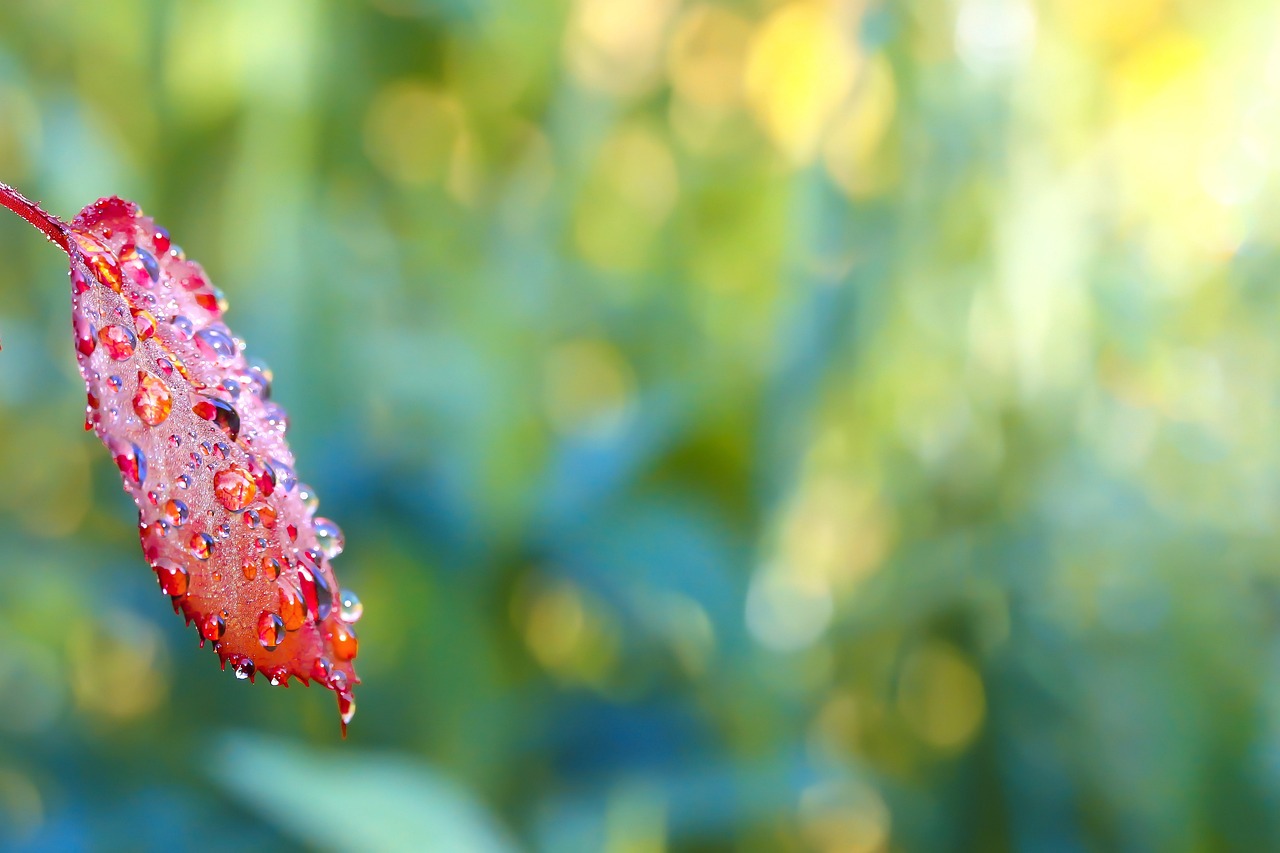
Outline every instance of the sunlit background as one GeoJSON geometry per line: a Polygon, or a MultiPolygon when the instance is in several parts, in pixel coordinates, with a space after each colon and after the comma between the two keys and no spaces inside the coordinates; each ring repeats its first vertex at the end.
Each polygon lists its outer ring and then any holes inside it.
{"type": "Polygon", "coordinates": [[[139,552],[132,508],[105,453],[83,429],[83,388],[72,357],[65,262],[15,216],[0,221],[0,847],[15,849],[573,851],[1261,850],[1280,846],[1280,12],[1264,0],[270,0],[8,0],[0,4],[0,176],[66,216],[103,194],[135,198],[227,292],[231,325],[273,368],[302,474],[347,534],[338,574],[362,599],[359,711],[343,744],[331,694],[238,683],[172,614],[139,552]]]}

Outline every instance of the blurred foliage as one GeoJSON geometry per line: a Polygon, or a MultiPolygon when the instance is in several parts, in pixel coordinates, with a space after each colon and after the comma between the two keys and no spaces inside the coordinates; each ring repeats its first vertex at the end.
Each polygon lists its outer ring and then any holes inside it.
{"type": "Polygon", "coordinates": [[[34,849],[527,849],[540,851],[1243,850],[1280,848],[1280,396],[1280,204],[1280,16],[1263,0],[544,0],[112,0],[10,0],[0,5],[0,176],[63,215],[106,193],[137,199],[227,291],[231,324],[274,369],[300,467],[348,538],[339,573],[363,598],[360,710],[343,745],[329,694],[238,684],[172,615],[140,558],[131,509],[106,456],[79,428],[84,405],[69,340],[66,284],[58,254],[13,216],[0,219],[0,543],[0,846],[34,849]]]}

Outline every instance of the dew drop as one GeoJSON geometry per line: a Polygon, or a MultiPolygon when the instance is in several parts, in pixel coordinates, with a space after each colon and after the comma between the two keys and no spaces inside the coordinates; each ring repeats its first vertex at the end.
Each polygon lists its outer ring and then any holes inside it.
{"type": "Polygon", "coordinates": [[[180,489],[185,490],[189,489],[192,483],[192,478],[186,474],[182,474],[177,477],[175,481],[175,486],[180,489]]]}
{"type": "Polygon", "coordinates": [[[98,332],[98,340],[111,359],[119,361],[125,360],[132,356],[136,348],[137,340],[136,334],[131,330],[117,324],[102,327],[98,332]]]}
{"type": "Polygon", "coordinates": [[[232,512],[238,512],[246,508],[256,497],[257,488],[248,471],[234,464],[214,475],[214,495],[222,506],[232,512]]]}
{"type": "Polygon", "coordinates": [[[343,551],[345,542],[343,533],[336,523],[326,518],[314,518],[314,531],[319,549],[327,558],[332,559],[340,555],[343,551]]]}
{"type": "Polygon", "coordinates": [[[252,581],[256,578],[258,571],[258,565],[256,560],[252,558],[246,558],[242,565],[242,572],[246,580],[252,581]]]}
{"type": "Polygon", "coordinates": [[[200,626],[200,631],[203,638],[210,641],[219,641],[225,633],[226,627],[225,619],[219,614],[215,612],[207,615],[202,622],[200,626]]]}
{"type": "Polygon", "coordinates": [[[195,333],[195,341],[199,350],[209,359],[224,363],[235,358],[238,353],[236,345],[229,334],[216,327],[210,327],[195,333]]]}
{"type": "Polygon", "coordinates": [[[308,514],[314,514],[318,508],[320,503],[319,499],[315,491],[310,485],[304,484],[299,484],[298,489],[298,494],[308,514]]]}
{"type": "Polygon", "coordinates": [[[258,636],[260,644],[268,651],[273,651],[282,643],[285,637],[285,624],[281,616],[271,612],[264,611],[260,615],[258,622],[258,636]]]}
{"type": "Polygon", "coordinates": [[[174,527],[180,527],[185,524],[189,517],[189,510],[187,505],[183,501],[175,499],[170,499],[165,503],[162,511],[163,519],[169,524],[174,527]]]}
{"type": "Polygon", "coordinates": [[[193,405],[192,410],[198,417],[214,422],[227,434],[231,441],[235,441],[238,436],[241,424],[239,414],[229,403],[215,398],[205,398],[193,405]]]}
{"type": "Polygon", "coordinates": [[[236,678],[240,680],[252,679],[256,671],[256,667],[253,661],[249,659],[243,659],[236,662],[233,666],[236,678]]]}
{"type": "Polygon", "coordinates": [[[150,426],[157,426],[168,418],[172,408],[172,394],[160,379],[139,370],[136,389],[132,402],[134,411],[143,422],[150,426]]]}
{"type": "Polygon", "coordinates": [[[145,482],[147,474],[147,465],[145,455],[138,445],[122,440],[118,440],[112,444],[112,455],[127,483],[138,486],[145,482]]]}
{"type": "Polygon", "coordinates": [[[175,339],[181,341],[188,341],[192,339],[194,328],[190,319],[181,315],[177,315],[169,319],[170,326],[173,331],[175,339]]]}
{"type": "Polygon", "coordinates": [[[211,557],[214,547],[214,540],[209,534],[201,532],[192,535],[188,542],[188,548],[190,553],[196,558],[203,561],[207,560],[211,557]]]}
{"type": "Polygon", "coordinates": [[[342,620],[349,623],[355,623],[360,619],[363,613],[363,606],[356,594],[350,590],[343,589],[340,594],[340,600],[339,615],[342,620]]]}

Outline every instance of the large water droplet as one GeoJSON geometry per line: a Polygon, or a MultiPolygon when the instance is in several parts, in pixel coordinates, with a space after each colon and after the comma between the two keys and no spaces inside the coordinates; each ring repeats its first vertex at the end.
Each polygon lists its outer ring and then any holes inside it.
{"type": "Polygon", "coordinates": [[[219,328],[215,326],[200,330],[195,335],[195,341],[199,350],[208,358],[223,363],[234,359],[238,353],[236,345],[230,335],[219,328]]]}
{"type": "Polygon", "coordinates": [[[363,613],[363,606],[356,594],[350,590],[344,589],[340,593],[340,598],[339,615],[342,620],[349,623],[355,623],[360,619],[363,613]]]}
{"type": "Polygon", "coordinates": [[[343,533],[337,524],[326,518],[315,518],[313,527],[319,549],[328,559],[334,559],[343,552],[345,542],[343,533]]]}
{"type": "Polygon", "coordinates": [[[239,414],[229,403],[215,398],[204,398],[193,405],[192,412],[202,419],[215,422],[231,440],[235,441],[238,436],[241,424],[239,414]]]}
{"type": "Polygon", "coordinates": [[[224,618],[219,614],[215,612],[207,615],[201,623],[200,628],[201,635],[204,639],[216,642],[221,639],[225,632],[226,628],[226,624],[224,618]]]}
{"type": "Polygon", "coordinates": [[[214,495],[222,506],[232,512],[238,512],[248,506],[256,498],[257,488],[253,480],[244,468],[234,464],[214,475],[214,495]]]}
{"type": "Polygon", "coordinates": [[[136,390],[132,403],[135,412],[143,422],[151,426],[157,426],[168,418],[172,408],[172,396],[170,391],[158,377],[139,371],[136,390]]]}
{"type": "Polygon", "coordinates": [[[258,622],[258,637],[261,645],[268,651],[273,651],[282,643],[285,637],[285,624],[281,616],[274,613],[264,611],[260,615],[258,622]]]}
{"type": "Polygon", "coordinates": [[[133,331],[121,325],[113,324],[101,328],[98,332],[98,340],[111,359],[119,361],[127,359],[133,355],[137,344],[137,337],[133,331]]]}
{"type": "Polygon", "coordinates": [[[208,533],[193,533],[188,542],[188,548],[190,553],[198,559],[204,561],[210,558],[214,549],[214,540],[208,533]]]}
{"type": "Polygon", "coordinates": [[[174,527],[180,527],[185,524],[189,517],[189,510],[187,505],[183,501],[175,499],[170,499],[164,505],[162,512],[163,519],[169,524],[174,527]]]}
{"type": "Polygon", "coordinates": [[[290,631],[298,630],[305,623],[306,615],[306,606],[301,593],[291,582],[285,579],[281,579],[278,586],[279,604],[280,613],[286,629],[290,631]]]}

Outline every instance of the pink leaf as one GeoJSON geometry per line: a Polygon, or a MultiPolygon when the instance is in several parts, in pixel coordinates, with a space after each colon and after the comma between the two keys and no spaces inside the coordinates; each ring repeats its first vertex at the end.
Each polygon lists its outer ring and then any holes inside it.
{"type": "Polygon", "coordinates": [[[271,371],[245,358],[243,344],[223,321],[226,302],[204,274],[137,205],[112,196],[87,206],[69,225],[46,213],[2,183],[0,202],[36,226],[69,254],[76,356],[88,391],[86,427],[97,432],[121,472],[124,488],[138,506],[143,553],[175,607],[240,678],[262,674],[274,684],[316,680],[337,694],[344,737],[354,710],[356,635],[352,624],[360,615],[358,602],[339,589],[330,561],[342,550],[342,534],[333,522],[316,516],[313,491],[298,482],[286,437],[286,412],[270,400],[271,371]]]}

